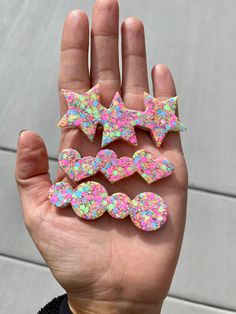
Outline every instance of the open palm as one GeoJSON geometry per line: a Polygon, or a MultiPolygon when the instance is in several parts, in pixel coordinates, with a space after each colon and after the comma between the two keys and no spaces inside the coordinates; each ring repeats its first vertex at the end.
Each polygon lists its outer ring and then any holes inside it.
{"type": "MultiPolygon", "coordinates": [[[[111,185],[102,175],[93,176],[92,180],[101,182],[110,193],[123,192],[132,198],[141,192],[150,191],[159,194],[168,204],[168,221],[162,230],[155,232],[143,232],[136,228],[129,219],[117,220],[106,214],[94,221],[85,221],[77,217],[70,207],[59,209],[50,205],[47,192],[52,184],[48,173],[48,156],[43,142],[37,134],[27,131],[23,132],[19,139],[16,174],[26,225],[35,243],[55,277],[67,292],[70,305],[75,313],[159,313],[163,301],[168,292],[178,258],[184,229],[187,188],[187,172],[178,133],[168,133],[160,150],[155,148],[148,133],[141,130],[136,130],[139,146],[134,148],[125,143],[115,142],[107,147],[115,150],[118,156],[132,156],[137,149],[146,149],[156,156],[160,154],[165,156],[174,164],[175,170],[171,176],[149,186],[137,174],[111,185]]],[[[143,92],[149,90],[148,86],[144,31],[142,23],[134,18],[128,18],[122,25],[122,84],[120,78],[118,51],[119,16],[117,0],[97,0],[94,7],[91,36],[91,69],[89,74],[88,65],[89,27],[86,14],[78,10],[71,12],[66,19],[62,39],[62,44],[59,86],[82,94],[99,82],[101,87],[101,103],[108,107],[116,91],[120,92],[127,107],[143,111],[143,92]]],[[[94,142],[90,143],[84,134],[77,129],[62,129],[60,149],[71,148],[79,150],[82,155],[95,155],[101,148],[101,130],[97,132],[94,142]]],[[[176,92],[170,71],[163,64],[153,67],[152,76],[154,96],[160,100],[175,96],[176,92]]],[[[64,98],[60,93],[61,112],[62,116],[67,108],[64,98]]],[[[67,180],[64,174],[59,169],[57,180],[67,180]]]]}

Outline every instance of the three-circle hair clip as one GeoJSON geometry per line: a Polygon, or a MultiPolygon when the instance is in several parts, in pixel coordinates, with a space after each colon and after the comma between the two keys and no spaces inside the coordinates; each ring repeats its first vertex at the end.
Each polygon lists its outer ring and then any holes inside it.
{"type": "Polygon", "coordinates": [[[167,205],[160,196],[155,193],[149,192],[145,192],[141,193],[131,200],[125,193],[115,193],[109,196],[107,191],[100,183],[92,181],[88,181],[80,184],[74,190],[67,182],[60,182],[56,183],[50,188],[49,195],[49,199],[52,204],[57,207],[65,207],[70,205],[78,217],[88,220],[93,220],[100,217],[107,211],[113,218],[119,219],[123,219],[129,216],[136,227],[146,231],[153,231],[159,229],[166,222],[167,216],[167,205]]]}

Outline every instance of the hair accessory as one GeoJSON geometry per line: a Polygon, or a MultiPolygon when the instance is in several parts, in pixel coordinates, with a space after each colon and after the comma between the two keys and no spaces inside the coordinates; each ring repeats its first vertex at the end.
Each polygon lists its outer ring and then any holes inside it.
{"type": "Polygon", "coordinates": [[[59,155],[58,161],[59,165],[69,177],[71,180],[78,181],[96,174],[99,171],[112,183],[116,182],[122,179],[130,176],[136,172],[149,184],[168,176],[174,171],[174,165],[165,157],[159,156],[155,159],[151,153],[144,150],[140,150],[134,153],[133,158],[125,157],[118,158],[116,153],[109,149],[100,150],[97,154],[96,159],[95,157],[87,156],[82,158],[79,152],[73,149],[64,149],[59,155]]]}
{"type": "Polygon", "coordinates": [[[178,98],[174,97],[161,102],[147,93],[144,93],[144,103],[145,111],[141,111],[131,110],[126,107],[119,93],[116,93],[112,101],[110,108],[105,108],[100,102],[100,92],[99,85],[97,85],[83,95],[78,94],[67,90],[62,90],[68,105],[68,110],[59,122],[57,126],[64,127],[79,127],[88,137],[92,141],[93,141],[97,126],[99,124],[103,126],[102,148],[118,139],[123,140],[133,145],[137,145],[137,140],[134,127],[142,128],[150,131],[154,142],[157,147],[161,146],[163,139],[169,131],[181,131],[185,130],[184,125],[180,122],[175,114],[176,106],[177,108],[178,98]]]}
{"type": "Polygon", "coordinates": [[[64,207],[71,204],[73,211],[81,218],[91,220],[98,218],[103,215],[107,211],[113,218],[122,219],[130,215],[130,217],[135,226],[144,231],[153,231],[162,227],[167,219],[167,206],[163,199],[157,194],[149,192],[145,192],[138,195],[131,201],[128,196],[122,193],[116,193],[109,196],[105,188],[100,183],[89,181],[79,185],[74,191],[68,183],[62,182],[58,182],[51,187],[49,193],[49,200],[54,206],[61,207],[60,203],[64,207]]]}

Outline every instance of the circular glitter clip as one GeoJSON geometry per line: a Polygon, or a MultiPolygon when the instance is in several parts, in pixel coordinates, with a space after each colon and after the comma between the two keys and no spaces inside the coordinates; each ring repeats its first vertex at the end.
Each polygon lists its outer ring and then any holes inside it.
{"type": "Polygon", "coordinates": [[[50,203],[57,207],[65,207],[69,205],[71,201],[72,197],[73,190],[71,186],[68,183],[64,182],[58,182],[51,186],[51,187],[49,191],[49,199],[50,203]]]}
{"type": "Polygon", "coordinates": [[[165,223],[167,219],[167,205],[162,198],[158,195],[154,193],[150,192],[145,192],[136,196],[131,202],[132,209],[130,213],[130,217],[135,226],[142,230],[147,231],[153,231],[158,229],[162,227],[165,223]]]}
{"type": "Polygon", "coordinates": [[[84,219],[91,220],[98,218],[106,212],[107,208],[107,199],[106,201],[108,195],[106,190],[101,184],[92,181],[88,181],[81,184],[73,191],[71,203],[73,211],[80,217],[84,219]]]}
{"type": "Polygon", "coordinates": [[[130,209],[131,203],[130,205],[131,200],[130,199],[126,194],[120,193],[115,193],[110,196],[107,197],[107,210],[110,215],[114,218],[119,219],[123,219],[127,217],[130,213],[130,209]]]}

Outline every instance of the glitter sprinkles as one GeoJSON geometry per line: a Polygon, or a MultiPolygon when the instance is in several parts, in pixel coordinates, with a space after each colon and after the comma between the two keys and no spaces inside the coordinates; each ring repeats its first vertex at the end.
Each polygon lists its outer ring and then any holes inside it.
{"type": "Polygon", "coordinates": [[[58,163],[60,167],[67,175],[71,180],[78,181],[96,174],[99,170],[99,166],[98,161],[95,157],[88,156],[81,158],[81,156],[79,152],[73,149],[64,149],[59,155],[58,159],[58,163]]]}
{"type": "Polygon", "coordinates": [[[53,185],[52,185],[49,191],[49,195],[48,195],[50,203],[57,207],[61,207],[61,208],[65,207],[69,205],[72,199],[72,195],[73,191],[72,187],[67,183],[63,182],[59,182],[53,185]]]}
{"type": "Polygon", "coordinates": [[[144,104],[145,110],[141,111],[131,110],[126,107],[119,93],[116,93],[109,108],[105,108],[100,102],[100,89],[98,84],[82,95],[66,90],[61,90],[69,108],[58,124],[59,127],[69,127],[80,128],[88,137],[92,142],[94,138],[98,124],[103,125],[102,148],[117,140],[122,140],[137,146],[137,140],[134,127],[138,127],[144,129],[149,130],[155,145],[160,147],[167,133],[171,131],[181,131],[185,130],[184,124],[180,122],[175,114],[178,102],[178,97],[173,97],[161,102],[147,93],[144,93],[144,104]]]}
{"type": "Polygon", "coordinates": [[[99,183],[90,181],[80,184],[74,191],[66,182],[58,182],[51,187],[49,193],[49,199],[52,204],[57,207],[64,207],[71,204],[73,211],[81,218],[88,220],[93,220],[98,218],[103,215],[106,211],[113,217],[119,219],[123,219],[129,215],[135,226],[144,231],[153,231],[162,227],[167,219],[167,206],[163,199],[157,194],[149,192],[144,192],[138,195],[131,201],[126,194],[120,193],[116,193],[109,196],[105,188],[99,183]]]}
{"type": "Polygon", "coordinates": [[[107,203],[106,199],[108,195],[106,190],[101,184],[92,181],[88,181],[88,182],[80,184],[74,191],[72,194],[71,205],[74,212],[80,217],[84,219],[92,220],[98,218],[104,214],[106,210],[107,203]]]}
{"type": "Polygon", "coordinates": [[[132,158],[126,157],[118,158],[116,153],[114,151],[107,149],[101,150],[98,152],[96,157],[87,156],[82,158],[79,152],[73,149],[64,149],[59,155],[58,161],[59,165],[71,180],[78,181],[96,174],[99,171],[112,183],[116,182],[122,179],[130,176],[136,172],[149,184],[161,179],[169,176],[173,172],[174,168],[173,164],[165,157],[159,156],[155,159],[150,152],[143,150],[136,151],[132,158]]]}
{"type": "Polygon", "coordinates": [[[167,206],[163,199],[158,195],[154,193],[149,192],[145,192],[136,196],[131,202],[132,210],[130,211],[130,215],[131,219],[135,226],[142,230],[149,231],[153,231],[158,229],[162,227],[165,223],[167,219],[167,206]]]}
{"type": "Polygon", "coordinates": [[[136,152],[135,152],[133,156],[133,160],[136,168],[136,170],[147,183],[150,184],[163,178],[167,177],[174,172],[174,167],[172,163],[165,157],[159,156],[155,159],[154,159],[152,154],[151,153],[144,150],[140,150],[136,152]]]}
{"type": "Polygon", "coordinates": [[[107,210],[110,215],[114,218],[119,219],[123,219],[130,215],[130,209],[131,201],[129,197],[126,194],[122,193],[115,193],[110,196],[108,196],[107,201],[107,210]]]}
{"type": "Polygon", "coordinates": [[[173,131],[182,131],[186,130],[184,124],[180,122],[175,114],[176,109],[178,104],[178,97],[173,97],[160,102],[155,98],[145,92],[144,95],[144,104],[145,110],[142,115],[142,119],[139,120],[136,125],[144,129],[149,130],[153,140],[154,144],[158,147],[160,147],[164,139],[168,132],[173,131]]]}
{"type": "Polygon", "coordinates": [[[96,157],[97,162],[100,166],[100,172],[104,174],[107,179],[112,183],[113,183],[127,177],[131,176],[136,170],[136,168],[133,159],[128,157],[124,157],[118,158],[115,152],[111,150],[107,149],[106,149],[99,151],[96,157]]]}
{"type": "Polygon", "coordinates": [[[134,127],[134,123],[136,111],[130,110],[125,106],[121,97],[118,92],[116,93],[111,104],[110,108],[103,110],[100,118],[100,122],[103,126],[102,147],[103,147],[119,139],[127,142],[133,145],[138,145],[137,140],[135,133],[134,127]]]}
{"type": "Polygon", "coordinates": [[[66,102],[68,106],[68,110],[59,122],[57,127],[73,127],[80,128],[83,132],[92,142],[96,133],[96,129],[100,119],[100,111],[104,108],[100,103],[100,88],[98,84],[84,94],[83,95],[79,94],[63,89],[62,92],[65,98],[66,102]]]}

